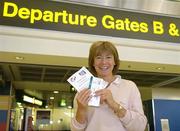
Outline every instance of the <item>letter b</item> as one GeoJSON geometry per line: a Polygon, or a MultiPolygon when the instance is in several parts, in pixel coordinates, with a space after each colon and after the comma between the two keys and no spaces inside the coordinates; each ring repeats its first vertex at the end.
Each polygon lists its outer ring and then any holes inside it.
{"type": "Polygon", "coordinates": [[[162,22],[157,21],[153,21],[153,30],[154,34],[159,34],[160,35],[164,33],[163,25],[162,22]]]}

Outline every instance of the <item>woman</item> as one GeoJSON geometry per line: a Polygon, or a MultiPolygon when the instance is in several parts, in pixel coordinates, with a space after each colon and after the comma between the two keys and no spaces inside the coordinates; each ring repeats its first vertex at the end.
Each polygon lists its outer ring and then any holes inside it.
{"type": "Polygon", "coordinates": [[[136,85],[131,81],[120,78],[122,77],[116,74],[119,68],[119,58],[117,50],[114,45],[110,42],[106,41],[99,41],[92,44],[90,49],[89,56],[89,69],[94,76],[98,77],[103,79],[109,83],[107,88],[99,90],[95,92],[96,96],[100,96],[100,106],[96,107],[88,106],[88,102],[91,98],[91,92],[89,89],[85,89],[76,94],[75,99],[75,116],[72,120],[71,125],[71,130],[74,131],[141,131],[145,130],[145,128],[147,121],[143,111],[141,97],[138,89],[136,85]]]}

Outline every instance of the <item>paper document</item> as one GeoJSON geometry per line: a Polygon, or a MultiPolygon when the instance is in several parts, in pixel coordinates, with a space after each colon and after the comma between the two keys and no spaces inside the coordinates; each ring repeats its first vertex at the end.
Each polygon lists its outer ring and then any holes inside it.
{"type": "Polygon", "coordinates": [[[100,96],[96,97],[98,96],[95,97],[94,94],[95,96],[95,91],[106,88],[106,87],[108,84],[109,83],[100,78],[95,77],[91,77],[90,83],[91,81],[90,85],[92,86],[90,88],[92,92],[91,96],[92,95],[93,96],[89,102],[88,105],[93,106],[99,106],[100,102],[100,96]]]}
{"type": "Polygon", "coordinates": [[[96,77],[95,77],[84,67],[81,68],[81,69],[76,72],[71,76],[70,77],[67,81],[79,92],[85,88],[87,88],[91,89],[92,93],[91,95],[93,96],[92,99],[89,101],[88,105],[91,106],[99,106],[100,102],[100,97],[98,96],[99,97],[95,96],[97,97],[94,96],[95,94],[94,92],[98,90],[106,88],[106,87],[108,84],[109,83],[100,78],[96,77]]]}
{"type": "Polygon", "coordinates": [[[69,77],[67,81],[79,92],[85,88],[88,88],[89,84],[89,83],[91,76],[94,76],[84,67],[81,68],[81,69],[76,72],[71,76],[69,77]]]}

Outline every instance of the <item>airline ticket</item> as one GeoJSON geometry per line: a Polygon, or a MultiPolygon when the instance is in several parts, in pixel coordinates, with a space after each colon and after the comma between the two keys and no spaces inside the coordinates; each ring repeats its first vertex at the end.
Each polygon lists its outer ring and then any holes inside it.
{"type": "Polygon", "coordinates": [[[93,96],[91,100],[89,101],[88,105],[91,106],[99,106],[100,102],[100,97],[98,96],[94,96],[95,94],[94,92],[101,89],[105,88],[108,84],[109,83],[100,78],[96,77],[95,77],[84,67],[81,68],[81,69],[76,72],[71,76],[69,77],[67,81],[79,92],[85,88],[87,88],[91,89],[92,93],[90,94],[93,96]]]}

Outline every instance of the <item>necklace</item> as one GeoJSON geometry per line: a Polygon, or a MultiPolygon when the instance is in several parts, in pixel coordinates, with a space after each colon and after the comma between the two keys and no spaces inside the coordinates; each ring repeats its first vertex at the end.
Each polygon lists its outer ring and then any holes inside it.
{"type": "Polygon", "coordinates": [[[114,75],[112,79],[110,82],[109,81],[106,87],[105,88],[109,87],[111,84],[116,78],[114,75]]]}

